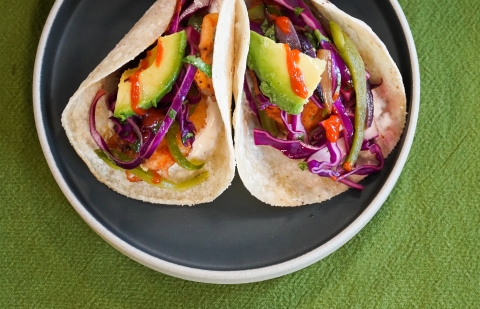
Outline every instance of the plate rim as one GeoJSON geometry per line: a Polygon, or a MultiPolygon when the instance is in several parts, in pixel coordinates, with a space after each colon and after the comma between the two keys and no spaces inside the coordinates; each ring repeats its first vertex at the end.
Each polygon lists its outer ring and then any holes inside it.
{"type": "Polygon", "coordinates": [[[204,283],[225,284],[237,284],[258,282],[275,278],[289,274],[311,265],[326,257],[341,247],[357,234],[373,217],[384,203],[398,179],[406,162],[413,142],[417,124],[420,105],[420,75],[418,58],[414,41],[408,22],[400,5],[397,0],[389,0],[399,20],[406,39],[411,63],[412,79],[411,109],[404,142],[394,166],[390,174],[377,195],[367,207],[357,218],[338,234],[324,244],[302,255],[284,262],[264,267],[246,270],[228,271],[221,271],[207,270],[189,267],[169,262],[153,256],[127,243],[105,227],[90,214],[70,189],[57,166],[52,153],[48,144],[44,121],[41,109],[41,70],[45,53],[45,48],[54,22],[60,8],[65,0],[56,0],[45,23],[37,49],[33,78],[33,105],[36,130],[45,159],[57,183],[65,196],[75,210],[91,229],[97,233],[106,242],[126,256],[143,265],[159,272],[182,279],[204,283]]]}

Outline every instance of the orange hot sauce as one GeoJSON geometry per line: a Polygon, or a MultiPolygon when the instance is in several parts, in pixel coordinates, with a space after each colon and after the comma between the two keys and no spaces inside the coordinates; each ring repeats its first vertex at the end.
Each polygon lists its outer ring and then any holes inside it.
{"type": "Polygon", "coordinates": [[[326,133],[327,140],[332,143],[334,143],[338,140],[340,133],[340,131],[341,121],[339,117],[335,115],[331,115],[328,119],[324,120],[322,123],[325,129],[326,133]]]}
{"type": "Polygon", "coordinates": [[[152,177],[152,183],[157,184],[161,183],[162,181],[162,177],[156,172],[152,170],[151,169],[152,177]]]}
{"type": "MultiPolygon", "coordinates": [[[[148,50],[146,58],[141,60],[139,66],[139,70],[132,75],[129,79],[131,84],[131,94],[130,92],[131,100],[131,105],[132,109],[137,115],[141,116],[145,114],[145,110],[138,106],[140,100],[141,92],[140,78],[140,74],[149,67],[149,63],[148,59],[150,58],[151,54],[151,50],[148,50]]],[[[158,51],[156,56],[158,59],[158,51]]],[[[160,58],[161,60],[161,55],[160,58]]]]}
{"type": "Polygon", "coordinates": [[[291,50],[288,44],[284,44],[285,48],[287,57],[286,56],[287,62],[287,68],[289,73],[290,79],[291,87],[294,93],[300,98],[307,99],[308,95],[308,91],[305,84],[303,74],[298,66],[300,59],[300,51],[295,49],[296,50],[291,50]]]}
{"type": "Polygon", "coordinates": [[[162,59],[163,53],[163,46],[160,38],[158,38],[157,49],[156,57],[155,62],[157,68],[159,67],[162,59]]]}
{"type": "Polygon", "coordinates": [[[282,16],[275,18],[275,23],[278,28],[285,34],[289,34],[291,32],[290,23],[290,19],[289,21],[288,17],[282,16]]]}

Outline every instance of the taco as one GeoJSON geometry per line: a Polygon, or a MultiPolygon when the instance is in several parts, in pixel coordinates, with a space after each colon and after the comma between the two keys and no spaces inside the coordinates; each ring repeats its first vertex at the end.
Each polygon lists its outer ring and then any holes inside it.
{"type": "Polygon", "coordinates": [[[385,158],[389,155],[399,140],[405,124],[406,114],[406,98],[401,74],[382,42],[365,23],[348,15],[326,0],[254,0],[247,3],[238,0],[236,12],[236,53],[234,81],[234,92],[236,107],[233,120],[235,135],[235,153],[239,175],[247,189],[256,197],[266,203],[277,206],[297,206],[325,201],[351,188],[360,190],[364,187],[358,182],[365,177],[382,169],[385,158]]]}
{"type": "Polygon", "coordinates": [[[234,2],[210,0],[158,0],[153,5],[80,86],[68,103],[62,115],[62,124],[73,147],[99,181],[116,191],[128,197],[154,203],[182,205],[192,205],[211,201],[221,194],[231,183],[235,169],[231,124],[232,69],[234,2]]]}

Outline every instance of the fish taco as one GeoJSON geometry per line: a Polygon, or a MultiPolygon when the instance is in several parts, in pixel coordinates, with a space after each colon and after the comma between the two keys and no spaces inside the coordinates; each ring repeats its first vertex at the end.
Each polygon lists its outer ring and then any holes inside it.
{"type": "Polygon", "coordinates": [[[188,205],[209,202],[218,196],[230,185],[234,175],[235,166],[231,126],[232,69],[234,4],[230,1],[208,0],[158,0],[153,5],[117,45],[86,79],[69,101],[62,115],[62,124],[73,147],[99,181],[116,191],[128,197],[154,203],[188,205]]]}
{"type": "Polygon", "coordinates": [[[385,159],[391,152],[399,140],[405,124],[406,114],[406,97],[401,75],[385,46],[373,31],[363,22],[345,13],[327,0],[254,0],[236,2],[236,13],[234,94],[236,105],[233,121],[235,134],[235,153],[239,175],[248,190],[261,201],[276,206],[297,206],[325,201],[351,188],[362,191],[361,179],[382,169],[385,159]]]}

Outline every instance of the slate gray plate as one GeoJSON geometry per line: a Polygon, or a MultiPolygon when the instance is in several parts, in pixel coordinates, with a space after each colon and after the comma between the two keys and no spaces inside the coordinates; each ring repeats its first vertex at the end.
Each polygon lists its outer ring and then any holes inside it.
{"type": "Polygon", "coordinates": [[[407,127],[399,144],[387,160],[383,170],[361,182],[366,188],[361,192],[350,190],[324,203],[294,208],[278,208],[265,205],[251,196],[237,176],[228,190],[212,203],[189,208],[145,203],[130,199],[116,193],[97,181],[70,145],[60,122],[61,114],[70,97],[87,76],[152,4],[154,0],[138,0],[134,2],[127,0],[57,0],[46,23],[38,49],[35,67],[33,90],[35,117],[38,134],[46,159],[58,184],[75,209],[88,225],[110,244],[129,257],[151,268],[173,276],[195,281],[217,283],[244,283],[264,280],[290,273],[316,262],[334,251],[349,240],[369,221],[382,205],[398,178],[404,165],[413,140],[419,108],[419,69],[414,43],[407,22],[399,5],[395,0],[333,1],[337,6],[352,15],[366,21],[385,43],[402,74],[406,89],[408,109],[407,127]]]}

